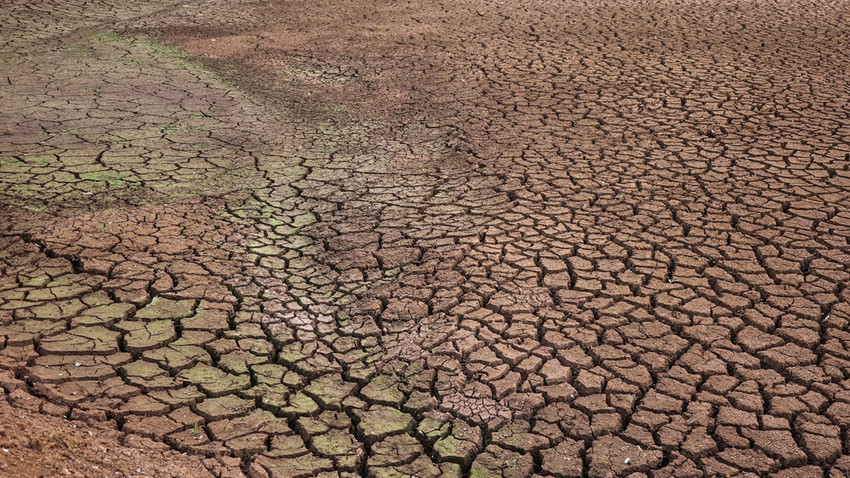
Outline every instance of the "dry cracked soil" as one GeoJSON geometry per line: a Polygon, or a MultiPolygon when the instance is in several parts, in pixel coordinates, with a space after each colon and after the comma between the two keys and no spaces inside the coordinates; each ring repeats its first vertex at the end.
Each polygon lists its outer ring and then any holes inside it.
{"type": "Polygon", "coordinates": [[[850,0],[505,0],[409,1],[179,0],[3,0],[0,7],[0,476],[433,477],[850,477],[850,0]]]}

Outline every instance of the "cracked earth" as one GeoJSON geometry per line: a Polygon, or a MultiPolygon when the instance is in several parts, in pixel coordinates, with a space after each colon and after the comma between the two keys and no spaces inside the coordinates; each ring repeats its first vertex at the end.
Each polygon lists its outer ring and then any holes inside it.
{"type": "MultiPolygon", "coordinates": [[[[7,0],[0,7],[0,393],[13,411],[111,428],[122,444],[196,460],[196,471],[219,477],[638,477],[769,476],[801,478],[850,476],[850,19],[847,0],[690,0],[378,2],[41,0],[7,0]]],[[[12,461],[0,455],[0,474],[12,475],[12,461]]],[[[163,469],[153,475],[189,476],[163,469]]]]}

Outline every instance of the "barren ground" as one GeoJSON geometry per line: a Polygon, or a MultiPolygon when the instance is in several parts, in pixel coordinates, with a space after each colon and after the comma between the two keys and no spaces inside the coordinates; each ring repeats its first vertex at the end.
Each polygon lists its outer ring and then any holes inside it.
{"type": "Polygon", "coordinates": [[[654,0],[262,1],[5,0],[0,9],[0,476],[433,477],[850,477],[850,8],[848,0],[654,0]]]}

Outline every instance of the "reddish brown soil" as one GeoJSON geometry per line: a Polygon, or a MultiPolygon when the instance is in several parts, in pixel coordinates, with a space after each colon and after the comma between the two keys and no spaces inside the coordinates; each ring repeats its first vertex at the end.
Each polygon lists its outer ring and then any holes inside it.
{"type": "Polygon", "coordinates": [[[0,427],[26,432],[2,437],[11,446],[0,473],[89,473],[92,465],[131,474],[135,462],[155,476],[185,476],[187,469],[216,476],[283,477],[342,476],[395,477],[850,477],[850,41],[848,0],[693,0],[378,2],[301,1],[105,2],[12,0],[0,6],[0,367],[3,404],[0,427]],[[66,440],[40,424],[70,425],[61,416],[106,428],[72,429],[66,440]],[[78,439],[90,430],[94,441],[86,447],[78,439]],[[38,458],[40,470],[21,468],[38,458]]]}
{"type": "MultiPolygon", "coordinates": [[[[26,392],[24,384],[17,382],[5,371],[0,379],[4,388],[13,391],[0,395],[0,453],[0,477],[55,477],[62,476],[85,477],[144,477],[207,478],[214,475],[205,468],[202,457],[183,455],[164,445],[145,440],[124,439],[124,435],[108,424],[89,423],[66,420],[62,408],[42,401],[26,392]],[[24,388],[14,388],[20,384],[24,388]]],[[[233,472],[238,472],[238,462],[229,462],[233,472]]],[[[222,470],[222,464],[217,462],[208,465],[222,470]]]]}

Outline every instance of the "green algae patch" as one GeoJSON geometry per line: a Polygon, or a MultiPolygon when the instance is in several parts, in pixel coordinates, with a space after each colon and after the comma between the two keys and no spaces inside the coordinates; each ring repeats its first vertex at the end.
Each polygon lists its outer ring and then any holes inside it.
{"type": "Polygon", "coordinates": [[[180,343],[183,339],[170,343],[169,347],[145,351],[143,355],[146,359],[156,362],[170,370],[177,371],[182,370],[197,363],[211,363],[212,359],[207,351],[196,345],[180,343]]]}
{"type": "Polygon", "coordinates": [[[170,320],[160,320],[148,322],[128,321],[119,322],[116,327],[128,332],[124,339],[125,346],[129,352],[139,352],[158,348],[176,339],[176,332],[174,327],[174,323],[170,320]]]}
{"type": "Polygon", "coordinates": [[[462,464],[468,464],[479,450],[483,442],[482,434],[479,428],[469,425],[464,422],[457,421],[453,426],[450,433],[439,440],[434,445],[434,451],[440,461],[447,461],[462,464]]]}
{"type": "Polygon", "coordinates": [[[255,459],[255,463],[268,469],[273,477],[301,477],[316,476],[322,472],[329,472],[334,469],[333,462],[329,459],[316,456],[310,453],[304,455],[287,457],[273,458],[266,456],[260,456],[255,459]]]}
{"type": "Polygon", "coordinates": [[[93,35],[93,39],[111,43],[125,44],[134,41],[131,37],[123,35],[113,32],[107,33],[101,33],[93,35]]]}
{"type": "Polygon", "coordinates": [[[133,385],[139,386],[149,390],[165,389],[176,386],[176,380],[169,375],[167,371],[157,366],[156,364],[141,360],[122,365],[121,369],[128,382],[133,385]]]}
{"type": "Polygon", "coordinates": [[[218,368],[200,362],[193,367],[182,371],[178,374],[177,378],[182,381],[193,384],[197,386],[206,393],[215,397],[250,388],[250,377],[247,375],[237,375],[229,374],[218,368]]]}
{"type": "Polygon", "coordinates": [[[432,444],[449,433],[451,425],[443,419],[429,416],[425,416],[420,422],[416,430],[416,434],[431,444],[432,444]]]}
{"type": "Polygon", "coordinates": [[[240,398],[234,395],[227,395],[220,397],[207,399],[195,406],[195,411],[206,419],[211,421],[237,417],[249,413],[254,407],[254,401],[240,398]]]}
{"type": "Polygon", "coordinates": [[[414,420],[412,416],[396,409],[381,405],[374,405],[367,411],[362,411],[356,412],[360,420],[357,426],[358,433],[362,436],[365,441],[369,443],[374,443],[388,436],[398,434],[404,433],[412,429],[414,425],[414,420]]]}
{"type": "Polygon", "coordinates": [[[323,455],[338,456],[349,456],[358,454],[358,452],[362,453],[360,445],[348,431],[333,429],[324,434],[313,437],[312,444],[317,452],[323,455]]]}
{"type": "Polygon", "coordinates": [[[179,48],[161,42],[144,36],[130,36],[114,32],[94,34],[92,38],[97,41],[109,43],[117,45],[131,45],[145,50],[157,56],[165,58],[172,58],[182,60],[181,64],[190,65],[189,60],[189,55],[179,48]]]}
{"type": "Polygon", "coordinates": [[[192,315],[195,304],[195,300],[173,300],[160,297],[155,297],[148,305],[138,311],[134,317],[137,319],[151,320],[166,319],[176,319],[188,317],[192,315]]]}
{"type": "Polygon", "coordinates": [[[92,172],[79,174],[82,180],[104,183],[112,187],[122,188],[131,185],[140,183],[139,179],[114,171],[103,171],[99,172],[92,172]]]}
{"type": "Polygon", "coordinates": [[[374,402],[379,404],[399,406],[405,401],[405,394],[401,391],[399,381],[397,377],[386,375],[378,375],[361,390],[361,395],[371,402],[374,402]]]}
{"type": "Polygon", "coordinates": [[[267,363],[269,359],[265,356],[259,356],[243,350],[237,350],[222,356],[219,361],[218,366],[231,373],[236,374],[248,374],[251,366],[267,363]]]}
{"type": "Polygon", "coordinates": [[[113,324],[117,321],[128,318],[136,309],[132,304],[120,303],[112,303],[112,304],[96,306],[84,311],[79,316],[72,318],[72,325],[109,325],[113,324]]]}
{"type": "Polygon", "coordinates": [[[199,309],[193,316],[184,318],[180,321],[183,330],[197,330],[214,332],[228,330],[229,328],[229,317],[226,311],[215,309],[199,309]]]}
{"type": "Polygon", "coordinates": [[[304,390],[325,408],[335,410],[341,410],[343,400],[354,392],[357,386],[356,384],[350,382],[346,382],[339,376],[335,374],[324,375],[313,381],[304,390]]]}
{"type": "Polygon", "coordinates": [[[204,394],[198,390],[194,385],[173,390],[155,390],[150,392],[149,395],[154,398],[173,407],[191,405],[205,398],[204,394]]]}
{"type": "Polygon", "coordinates": [[[319,411],[319,406],[312,398],[302,392],[298,392],[289,398],[289,405],[281,408],[281,412],[290,415],[308,415],[313,414],[319,411]]]}
{"type": "Polygon", "coordinates": [[[83,326],[74,328],[64,333],[44,338],[40,342],[39,347],[43,354],[97,354],[101,355],[112,354],[119,351],[118,344],[119,333],[100,326],[87,327],[83,326]]]}

